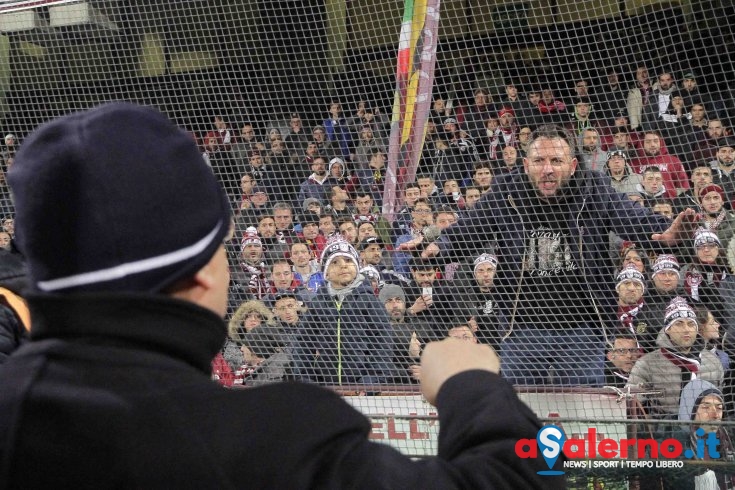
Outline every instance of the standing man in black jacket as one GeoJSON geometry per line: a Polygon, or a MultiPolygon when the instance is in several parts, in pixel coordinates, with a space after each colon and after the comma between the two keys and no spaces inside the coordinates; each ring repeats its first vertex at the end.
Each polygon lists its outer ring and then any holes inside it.
{"type": "Polygon", "coordinates": [[[422,391],[427,400],[438,407],[441,431],[437,457],[415,462],[387,446],[369,442],[370,422],[332,392],[310,385],[285,383],[244,390],[228,390],[211,381],[211,361],[224,343],[229,272],[223,241],[228,235],[231,211],[224,193],[188,135],[153,110],[116,102],[44,124],[28,138],[8,179],[17,199],[17,239],[30,267],[32,338],[0,367],[0,488],[18,488],[274,488],[562,488],[565,481],[536,475],[545,465],[542,458],[519,459],[513,450],[519,438],[535,438],[542,425],[498,375],[499,361],[489,348],[451,340],[427,345],[422,359],[422,391]],[[136,241],[128,240],[135,229],[136,241]]]}
{"type": "Polygon", "coordinates": [[[504,376],[516,384],[544,384],[552,380],[554,384],[577,385],[601,385],[604,381],[604,362],[606,334],[612,320],[603,312],[615,310],[610,306],[612,267],[607,258],[610,231],[638,244],[656,242],[674,244],[685,229],[683,222],[694,214],[690,209],[684,212],[673,222],[641,207],[616,192],[602,174],[578,168],[573,137],[560,126],[548,125],[538,128],[532,138],[522,171],[509,173],[496,178],[490,191],[454,225],[443,231],[440,239],[424,248],[423,256],[437,255],[444,248],[445,254],[466,256],[494,239],[502,255],[495,277],[502,310],[509,323],[501,348],[504,376]],[[574,352],[575,356],[560,356],[559,351],[574,352]]]}

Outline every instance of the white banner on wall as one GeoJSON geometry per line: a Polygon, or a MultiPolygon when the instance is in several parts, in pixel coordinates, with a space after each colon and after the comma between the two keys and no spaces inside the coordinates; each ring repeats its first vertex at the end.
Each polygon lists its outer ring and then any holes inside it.
{"type": "MultiPolygon", "coordinates": [[[[344,399],[371,420],[372,425],[371,440],[389,444],[408,456],[428,456],[437,454],[439,420],[432,418],[437,416],[436,408],[430,405],[419,395],[401,395],[399,396],[348,396],[344,399]],[[428,419],[422,417],[433,417],[428,419]]],[[[616,403],[616,397],[602,394],[548,393],[520,393],[519,397],[541,418],[575,419],[593,420],[600,421],[595,423],[566,421],[559,424],[569,438],[585,439],[590,428],[596,429],[596,437],[600,440],[605,438],[620,439],[626,437],[626,424],[613,421],[625,420],[627,416],[625,403],[616,403]]]]}

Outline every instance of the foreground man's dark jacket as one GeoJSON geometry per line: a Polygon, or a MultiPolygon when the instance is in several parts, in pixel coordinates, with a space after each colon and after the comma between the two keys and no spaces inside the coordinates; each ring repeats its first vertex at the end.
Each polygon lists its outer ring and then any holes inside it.
{"type": "Polygon", "coordinates": [[[448,488],[562,488],[563,479],[535,475],[546,466],[543,459],[518,459],[513,448],[519,438],[535,439],[540,423],[518,399],[509,384],[490,372],[470,371],[447,380],[437,398],[441,427],[439,457],[415,462],[384,445],[367,442],[370,422],[331,392],[311,385],[290,383],[243,390],[226,390],[210,380],[210,361],[225,340],[225,324],[209,311],[181,301],[129,295],[88,295],[76,298],[32,298],[33,341],[20,348],[0,369],[0,488],[241,488],[264,489],[321,488],[411,489],[448,488]]]}

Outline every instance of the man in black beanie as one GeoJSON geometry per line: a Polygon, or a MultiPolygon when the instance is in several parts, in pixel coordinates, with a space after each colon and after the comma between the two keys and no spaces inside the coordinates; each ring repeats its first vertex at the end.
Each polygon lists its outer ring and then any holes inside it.
{"type": "Polygon", "coordinates": [[[437,457],[414,463],[388,446],[369,443],[370,422],[332,392],[306,384],[278,384],[246,390],[228,390],[211,381],[211,362],[226,338],[225,315],[229,274],[223,239],[227,238],[230,219],[228,200],[191,139],[155,110],[117,102],[48,122],[28,137],[8,178],[16,197],[18,246],[27,259],[31,292],[27,296],[32,314],[31,341],[20,347],[0,368],[0,488],[231,488],[244,485],[250,488],[487,488],[504,485],[520,488],[562,487],[564,481],[535,474],[545,466],[542,458],[518,459],[513,451],[518,438],[534,439],[541,425],[498,374],[499,360],[488,348],[450,340],[426,346],[422,364],[422,390],[427,400],[438,407],[442,429],[437,457]]]}

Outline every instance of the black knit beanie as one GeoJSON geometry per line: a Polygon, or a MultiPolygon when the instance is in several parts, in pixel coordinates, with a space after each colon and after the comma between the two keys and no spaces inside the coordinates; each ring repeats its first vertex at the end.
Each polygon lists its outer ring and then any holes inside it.
{"type": "Polygon", "coordinates": [[[16,218],[15,225],[18,247],[27,259],[32,288],[38,291],[63,293],[76,291],[159,292],[181,279],[191,276],[209,261],[229,231],[230,211],[225,194],[189,134],[178,128],[156,110],[125,103],[112,103],[56,119],[37,128],[25,141],[7,178],[15,196],[16,218]]]}

